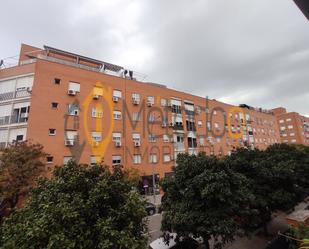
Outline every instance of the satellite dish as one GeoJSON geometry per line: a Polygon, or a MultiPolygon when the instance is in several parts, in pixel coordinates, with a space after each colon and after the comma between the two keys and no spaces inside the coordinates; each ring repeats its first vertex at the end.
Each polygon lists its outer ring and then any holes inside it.
{"type": "Polygon", "coordinates": [[[4,61],[2,60],[0,60],[0,68],[4,63],[4,61]]]}

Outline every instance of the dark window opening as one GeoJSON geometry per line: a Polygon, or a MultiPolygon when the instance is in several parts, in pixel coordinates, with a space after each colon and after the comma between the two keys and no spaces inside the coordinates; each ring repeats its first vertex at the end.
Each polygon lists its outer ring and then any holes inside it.
{"type": "Polygon", "coordinates": [[[53,156],[47,156],[46,159],[48,163],[52,163],[53,161],[53,156]]]}
{"type": "Polygon", "coordinates": [[[58,103],[54,102],[51,103],[53,104],[51,104],[53,109],[57,109],[58,107],[58,103]]]}
{"type": "Polygon", "coordinates": [[[54,79],[54,84],[55,84],[59,85],[61,81],[61,79],[57,78],[54,79]]]}

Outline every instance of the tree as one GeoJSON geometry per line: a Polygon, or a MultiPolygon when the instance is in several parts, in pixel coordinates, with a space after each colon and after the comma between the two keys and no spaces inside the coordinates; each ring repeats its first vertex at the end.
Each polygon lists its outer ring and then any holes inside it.
{"type": "Polygon", "coordinates": [[[0,201],[0,218],[7,215],[11,213],[12,209],[16,207],[21,197],[25,197],[29,191],[34,185],[39,176],[42,174],[45,169],[45,165],[43,161],[46,155],[43,151],[43,146],[36,144],[28,144],[24,142],[12,145],[2,151],[0,157],[0,192],[1,196],[0,201]]]}
{"type": "Polygon", "coordinates": [[[215,245],[219,247],[233,239],[236,232],[240,226],[239,218],[248,213],[247,203],[250,202],[251,195],[247,187],[246,178],[242,175],[233,171],[231,167],[216,157],[209,157],[204,154],[194,155],[182,154],[177,157],[177,167],[175,167],[175,176],[167,178],[163,181],[162,186],[166,194],[163,204],[163,212],[162,230],[166,232],[176,232],[178,238],[187,238],[191,236],[196,238],[201,237],[203,238],[206,248],[209,248],[209,240],[212,236],[215,241],[215,245]]]}
{"type": "Polygon", "coordinates": [[[44,248],[93,249],[141,249],[146,247],[147,241],[145,234],[145,224],[143,219],[145,215],[144,202],[136,192],[132,191],[132,184],[125,173],[120,167],[115,167],[111,172],[107,167],[97,166],[78,165],[71,160],[67,165],[55,169],[53,178],[40,180],[37,188],[33,189],[28,201],[23,209],[18,210],[9,217],[5,219],[1,227],[0,249],[7,249],[15,248],[26,249],[44,248]]]}
{"type": "Polygon", "coordinates": [[[268,147],[265,151],[244,149],[239,149],[233,152],[231,156],[226,158],[226,162],[237,172],[244,175],[248,180],[251,192],[254,197],[253,201],[250,205],[252,209],[257,211],[255,215],[248,222],[252,224],[253,228],[257,225],[262,224],[266,235],[268,234],[267,229],[267,223],[271,217],[271,213],[276,210],[285,211],[295,206],[304,194],[306,189],[308,189],[309,166],[308,156],[304,151],[295,146],[284,144],[276,144],[268,147]]]}

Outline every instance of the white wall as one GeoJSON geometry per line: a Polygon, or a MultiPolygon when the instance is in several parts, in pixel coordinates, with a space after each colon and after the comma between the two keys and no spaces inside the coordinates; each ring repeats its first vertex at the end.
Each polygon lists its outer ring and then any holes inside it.
{"type": "Polygon", "coordinates": [[[11,129],[9,133],[9,142],[13,142],[11,141],[16,140],[16,136],[19,135],[23,135],[23,140],[27,140],[26,139],[27,128],[18,128],[14,129],[11,129]]]}

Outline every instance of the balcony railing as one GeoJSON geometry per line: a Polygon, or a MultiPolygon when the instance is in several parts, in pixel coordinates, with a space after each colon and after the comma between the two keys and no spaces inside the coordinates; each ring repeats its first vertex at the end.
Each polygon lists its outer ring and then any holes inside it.
{"type": "Polygon", "coordinates": [[[173,127],[174,130],[184,130],[184,126],[182,125],[178,125],[174,124],[173,127]]]}
{"type": "Polygon", "coordinates": [[[0,117],[0,125],[8,125],[10,121],[10,116],[2,116],[4,117],[0,117]]]}
{"type": "Polygon", "coordinates": [[[195,111],[187,110],[185,110],[185,114],[189,116],[194,116],[195,115],[195,111]]]}
{"type": "Polygon", "coordinates": [[[26,117],[21,117],[20,115],[16,116],[17,115],[14,115],[10,116],[4,116],[0,117],[0,126],[5,125],[20,123],[24,123],[28,121],[28,118],[26,117]]]}
{"type": "Polygon", "coordinates": [[[31,91],[27,90],[18,90],[20,91],[9,92],[0,94],[0,101],[4,101],[16,98],[28,97],[31,96],[31,91]]]}

